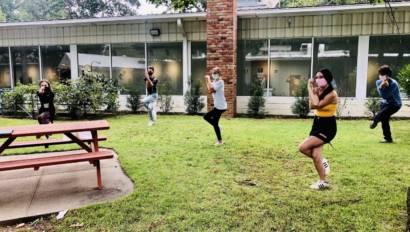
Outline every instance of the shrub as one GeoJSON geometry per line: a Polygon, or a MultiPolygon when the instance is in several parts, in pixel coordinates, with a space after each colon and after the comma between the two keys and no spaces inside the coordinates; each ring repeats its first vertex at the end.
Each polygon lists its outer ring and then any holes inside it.
{"type": "Polygon", "coordinates": [[[201,88],[201,84],[198,82],[197,82],[193,84],[193,87],[191,91],[187,91],[184,97],[184,101],[186,108],[186,112],[189,114],[197,114],[204,108],[205,104],[201,98],[202,89],[201,88]]]}
{"type": "Polygon", "coordinates": [[[401,69],[398,76],[398,80],[401,87],[404,90],[408,97],[410,97],[410,64],[407,64],[401,69]]]}
{"type": "Polygon", "coordinates": [[[99,113],[101,109],[105,109],[106,111],[115,112],[118,108],[118,93],[119,89],[117,85],[99,73],[93,72],[85,72],[78,79],[67,85],[62,85],[60,91],[58,99],[58,103],[66,106],[71,118],[74,119],[85,117],[91,113],[99,113]]]}
{"type": "Polygon", "coordinates": [[[130,92],[129,90],[129,95],[127,99],[127,107],[129,107],[132,111],[134,113],[138,112],[138,111],[142,104],[141,101],[140,97],[140,93],[136,90],[131,90],[130,92]]]}
{"type": "Polygon", "coordinates": [[[302,118],[306,118],[310,111],[309,102],[308,92],[307,85],[307,81],[303,80],[304,81],[301,81],[296,92],[296,100],[292,106],[292,113],[298,115],[302,118]]]}
{"type": "Polygon", "coordinates": [[[248,114],[254,117],[263,117],[265,112],[264,113],[265,100],[263,96],[264,91],[263,90],[262,85],[262,81],[258,78],[256,77],[252,79],[251,88],[250,94],[251,92],[251,97],[248,103],[248,114]]]}
{"type": "Polygon", "coordinates": [[[17,85],[14,90],[11,90],[3,93],[2,98],[2,108],[4,113],[10,115],[15,116],[22,112],[28,115],[33,118],[35,117],[35,112],[37,104],[37,99],[36,94],[37,88],[37,84],[26,85],[18,84],[17,85]]]}
{"type": "Polygon", "coordinates": [[[370,94],[370,97],[366,99],[365,105],[368,111],[367,114],[373,118],[376,114],[380,108],[380,100],[377,93],[376,94],[376,90],[372,90],[370,94]]]}
{"type": "Polygon", "coordinates": [[[172,88],[170,81],[166,79],[163,79],[165,80],[159,82],[158,86],[159,96],[158,100],[160,105],[160,108],[162,112],[167,113],[171,111],[173,107],[173,103],[171,93],[171,86],[172,88]]]}
{"type": "Polygon", "coordinates": [[[103,101],[106,106],[106,111],[109,112],[114,113],[114,114],[118,112],[119,106],[119,100],[118,102],[119,97],[119,93],[121,90],[119,86],[117,81],[113,79],[103,78],[105,79],[100,80],[102,83],[104,91],[103,94],[103,101]]]}

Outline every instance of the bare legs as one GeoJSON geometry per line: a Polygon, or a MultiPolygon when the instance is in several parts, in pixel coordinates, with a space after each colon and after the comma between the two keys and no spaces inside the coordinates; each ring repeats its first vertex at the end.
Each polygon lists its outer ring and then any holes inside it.
{"type": "Polygon", "coordinates": [[[320,180],[325,181],[326,181],[325,171],[322,162],[322,153],[324,142],[320,139],[314,136],[310,136],[304,141],[300,144],[299,145],[299,151],[312,159],[315,167],[318,173],[320,180]]]}

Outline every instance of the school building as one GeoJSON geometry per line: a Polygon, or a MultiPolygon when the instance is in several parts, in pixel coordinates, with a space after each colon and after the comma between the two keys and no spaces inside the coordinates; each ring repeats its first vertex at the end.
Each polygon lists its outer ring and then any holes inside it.
{"type": "MultiPolygon", "coordinates": [[[[291,106],[295,99],[294,95],[301,81],[310,77],[320,68],[327,67],[333,72],[340,97],[339,112],[341,116],[366,116],[365,101],[375,89],[378,67],[383,64],[391,65],[395,75],[405,65],[410,63],[410,2],[394,2],[391,9],[383,5],[347,5],[281,9],[250,1],[220,0],[208,0],[208,12],[121,17],[6,23],[0,23],[0,88],[14,88],[17,83],[28,84],[44,79],[53,81],[74,80],[85,70],[97,71],[117,81],[125,89],[135,89],[144,94],[143,74],[147,65],[153,65],[161,83],[167,82],[173,101],[173,112],[185,112],[184,95],[197,82],[203,83],[204,74],[214,66],[220,66],[225,83],[225,91],[229,107],[228,116],[246,113],[252,78],[261,78],[266,98],[265,112],[272,115],[292,115],[291,106]]],[[[396,116],[410,117],[410,100],[403,94],[404,106],[396,116]]],[[[121,109],[126,110],[126,91],[120,97],[121,109]]],[[[204,90],[204,98],[210,99],[204,90]]]]}

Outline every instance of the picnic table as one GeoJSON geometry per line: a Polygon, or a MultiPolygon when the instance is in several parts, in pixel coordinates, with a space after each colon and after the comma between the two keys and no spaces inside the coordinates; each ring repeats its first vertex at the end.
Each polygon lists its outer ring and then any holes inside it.
{"type": "Polygon", "coordinates": [[[33,168],[36,170],[43,166],[47,166],[70,163],[88,161],[96,167],[97,171],[97,179],[98,189],[102,189],[102,181],[100,167],[100,160],[105,159],[113,158],[113,152],[109,150],[100,150],[98,142],[106,139],[106,137],[98,137],[98,130],[106,130],[110,128],[106,120],[97,120],[95,121],[86,121],[48,124],[19,126],[12,126],[0,128],[0,138],[7,138],[0,147],[0,154],[7,149],[12,149],[16,148],[40,146],[45,146],[74,143],[77,144],[86,152],[79,154],[75,151],[66,155],[47,157],[43,157],[10,161],[0,162],[0,171],[4,171],[27,168],[33,168]],[[19,138],[31,136],[39,136],[54,135],[56,134],[63,134],[67,138],[55,139],[57,138],[43,140],[25,141],[15,141],[19,138]],[[91,136],[79,136],[85,132],[91,136]]]}

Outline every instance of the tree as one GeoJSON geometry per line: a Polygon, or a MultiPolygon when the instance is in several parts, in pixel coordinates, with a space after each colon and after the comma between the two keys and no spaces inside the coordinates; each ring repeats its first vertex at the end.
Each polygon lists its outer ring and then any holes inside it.
{"type": "Polygon", "coordinates": [[[147,0],[151,3],[158,5],[164,5],[168,7],[170,9],[180,12],[190,12],[201,11],[205,11],[206,7],[206,0],[147,0]]]}
{"type": "Polygon", "coordinates": [[[257,77],[252,78],[251,87],[251,96],[248,103],[248,114],[254,117],[263,117],[265,112],[264,111],[265,104],[264,91],[262,85],[262,79],[257,77]]]}
{"type": "Polygon", "coordinates": [[[4,15],[6,22],[15,21],[17,21],[16,12],[17,10],[23,2],[23,0],[1,0],[0,3],[0,8],[2,12],[4,15]]]}
{"type": "Polygon", "coordinates": [[[65,9],[69,12],[68,15],[69,18],[80,18],[101,17],[126,16],[135,15],[136,13],[135,7],[139,7],[141,3],[137,0],[130,0],[126,1],[118,0],[65,0],[65,9]]]}
{"type": "Polygon", "coordinates": [[[199,82],[197,82],[193,84],[193,87],[191,91],[187,91],[184,97],[184,101],[186,108],[186,112],[189,114],[197,114],[204,108],[205,104],[201,98],[201,92],[202,94],[201,87],[201,83],[199,82]]]}
{"type": "Polygon", "coordinates": [[[370,97],[368,97],[365,103],[365,105],[367,109],[367,113],[371,118],[375,118],[374,117],[380,108],[380,99],[375,89],[373,89],[370,94],[370,97]]]}
{"type": "Polygon", "coordinates": [[[6,16],[3,12],[1,8],[0,9],[0,22],[6,22],[6,16]]]}
{"type": "Polygon", "coordinates": [[[398,78],[399,83],[402,89],[404,90],[408,97],[410,97],[410,64],[408,64],[403,67],[402,68],[399,73],[398,78]]]}
{"type": "Polygon", "coordinates": [[[64,0],[25,0],[20,6],[16,14],[16,18],[20,21],[35,21],[42,20],[59,19],[63,19],[67,17],[67,14],[64,8],[64,0]]]}
{"type": "Polygon", "coordinates": [[[8,22],[19,21],[27,21],[48,20],[70,18],[108,17],[115,16],[123,16],[136,15],[136,9],[140,4],[139,0],[130,0],[126,1],[122,0],[0,0],[0,21],[4,20],[8,22]]]}
{"type": "Polygon", "coordinates": [[[292,113],[299,115],[299,117],[304,118],[306,118],[310,111],[309,102],[307,85],[307,81],[306,80],[302,80],[304,81],[301,81],[296,92],[296,100],[293,105],[292,108],[292,113]]]}

